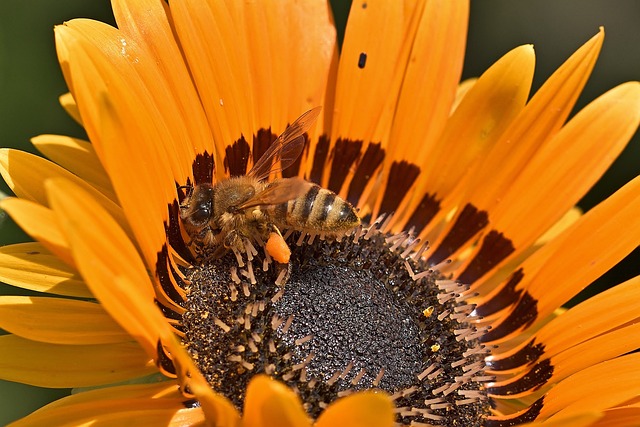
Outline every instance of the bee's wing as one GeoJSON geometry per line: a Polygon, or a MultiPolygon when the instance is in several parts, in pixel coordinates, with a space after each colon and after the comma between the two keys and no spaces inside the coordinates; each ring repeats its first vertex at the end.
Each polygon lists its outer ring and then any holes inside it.
{"type": "Polygon", "coordinates": [[[259,180],[263,180],[269,177],[273,173],[283,170],[292,165],[301,154],[304,148],[304,134],[313,124],[320,113],[321,107],[316,107],[303,114],[289,126],[285,130],[271,145],[267,150],[253,166],[247,175],[255,178],[259,180]]]}
{"type": "Polygon", "coordinates": [[[308,191],[310,184],[301,178],[294,177],[276,180],[271,183],[262,191],[258,193],[252,198],[236,208],[241,210],[258,206],[281,204],[305,194],[308,191]]]}

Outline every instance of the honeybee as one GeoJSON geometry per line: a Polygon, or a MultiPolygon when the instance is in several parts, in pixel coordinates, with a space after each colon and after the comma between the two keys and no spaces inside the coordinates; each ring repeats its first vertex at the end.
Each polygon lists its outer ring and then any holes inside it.
{"type": "Polygon", "coordinates": [[[290,250],[281,234],[281,229],[291,229],[308,234],[333,236],[350,231],[361,223],[352,205],[331,191],[299,178],[284,178],[268,181],[270,176],[291,166],[301,154],[304,148],[305,134],[318,117],[321,107],[317,107],[303,114],[296,120],[277,138],[246,175],[226,179],[214,184],[204,183],[195,185],[180,206],[180,216],[185,230],[198,251],[217,258],[231,249],[241,262],[240,254],[249,252],[254,244],[262,246],[270,257],[283,265],[289,262],[290,250]]]}

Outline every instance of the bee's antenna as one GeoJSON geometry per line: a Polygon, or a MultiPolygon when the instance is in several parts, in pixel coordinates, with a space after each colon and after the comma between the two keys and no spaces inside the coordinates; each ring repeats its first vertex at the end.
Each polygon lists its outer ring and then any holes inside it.
{"type": "Polygon", "coordinates": [[[178,186],[176,189],[177,191],[184,190],[185,196],[189,196],[193,193],[194,187],[193,185],[181,185],[183,186],[178,186]]]}

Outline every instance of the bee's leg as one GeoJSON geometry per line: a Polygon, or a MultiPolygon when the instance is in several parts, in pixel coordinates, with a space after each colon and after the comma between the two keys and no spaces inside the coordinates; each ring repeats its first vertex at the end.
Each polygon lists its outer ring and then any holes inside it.
{"type": "Polygon", "coordinates": [[[223,246],[219,246],[209,255],[208,259],[211,260],[218,259],[225,255],[228,251],[228,249],[223,246]]]}
{"type": "MultiPolygon", "coordinates": [[[[231,250],[235,256],[237,260],[239,267],[244,267],[245,264],[242,253],[247,253],[247,246],[245,245],[245,241],[246,237],[241,233],[235,230],[230,230],[224,237],[222,241],[222,246],[226,249],[231,250]]],[[[251,258],[249,255],[249,263],[251,258]]]]}
{"type": "Polygon", "coordinates": [[[231,230],[224,236],[223,243],[224,247],[229,249],[235,246],[237,246],[238,241],[240,240],[240,236],[238,235],[237,231],[233,230],[231,230]]]}
{"type": "Polygon", "coordinates": [[[291,263],[283,264],[278,263],[277,266],[278,275],[275,284],[281,287],[284,287],[288,281],[291,275],[292,269],[291,263]]]}

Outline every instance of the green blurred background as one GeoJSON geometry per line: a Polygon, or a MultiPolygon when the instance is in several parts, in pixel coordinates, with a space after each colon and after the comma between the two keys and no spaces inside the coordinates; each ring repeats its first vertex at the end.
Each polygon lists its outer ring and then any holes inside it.
{"type": "MultiPolygon", "coordinates": [[[[602,93],[623,82],[640,79],[640,2],[635,0],[488,0],[473,0],[464,77],[478,76],[496,60],[517,45],[531,43],[535,46],[537,57],[535,88],[539,86],[561,63],[603,25],[607,31],[604,47],[595,70],[578,103],[578,110],[602,93]]],[[[78,16],[114,23],[108,0],[3,0],[0,4],[0,145],[35,152],[29,142],[30,137],[43,133],[63,134],[84,137],[83,130],[70,119],[59,106],[57,98],[66,90],[56,59],[52,26],[78,16]]],[[[23,415],[51,400],[67,394],[69,390],[48,390],[0,381],[0,426],[23,415]]],[[[640,173],[640,137],[637,135],[606,175],[580,203],[585,210],[590,208],[640,173]]],[[[580,298],[640,274],[640,251],[636,251],[586,291],[580,298]]],[[[0,212],[0,245],[24,241],[29,238],[0,212]]],[[[344,26],[350,1],[333,0],[337,26],[344,26]]],[[[1,287],[0,294],[7,294],[13,291],[8,287],[1,287]]],[[[0,191],[10,193],[2,181],[0,191]]]]}

